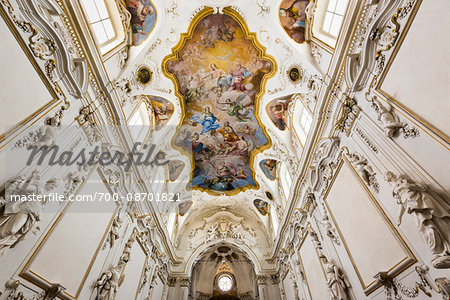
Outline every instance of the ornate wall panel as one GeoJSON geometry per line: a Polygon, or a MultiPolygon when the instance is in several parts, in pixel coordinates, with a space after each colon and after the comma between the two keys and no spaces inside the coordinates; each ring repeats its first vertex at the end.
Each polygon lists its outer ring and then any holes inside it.
{"type": "Polygon", "coordinates": [[[450,11],[450,1],[423,1],[403,41],[399,42],[388,64],[384,76],[380,77],[379,91],[424,121],[446,135],[447,141],[450,135],[448,113],[450,106],[449,101],[440,101],[447,98],[450,93],[449,74],[448,68],[441,67],[450,64],[450,52],[448,48],[442,46],[442,41],[446,40],[449,33],[447,19],[438,17],[440,11],[450,11]],[[422,88],[411,88],[413,87],[424,87],[422,88]]]}
{"type": "MultiPolygon", "coordinates": [[[[0,114],[0,140],[5,132],[11,130],[47,109],[56,104],[57,96],[53,91],[50,84],[43,73],[35,62],[32,55],[20,38],[15,38],[18,34],[15,29],[5,26],[4,20],[0,17],[0,38],[2,42],[2,60],[0,76],[0,84],[2,108],[0,114]]],[[[2,11],[0,9],[0,16],[2,11]]]]}
{"type": "Polygon", "coordinates": [[[415,259],[408,247],[394,228],[374,197],[359,177],[345,156],[339,166],[337,173],[325,197],[325,202],[343,241],[362,286],[367,293],[373,290],[377,285],[374,277],[377,273],[387,271],[392,275],[397,274],[413,263],[415,259]]]}
{"type": "MultiPolygon", "coordinates": [[[[110,225],[117,211],[118,207],[114,201],[89,203],[81,202],[72,202],[68,204],[66,210],[59,216],[22,271],[20,276],[26,278],[32,282],[44,288],[53,283],[59,283],[66,289],[65,295],[76,299],[84,284],[85,280],[96,257],[102,246],[110,225]]],[[[77,195],[92,195],[96,193],[110,193],[95,170],[88,182],[83,187],[77,195]]]]}
{"type": "Polygon", "coordinates": [[[146,263],[147,259],[147,255],[141,243],[137,239],[132,247],[130,256],[131,258],[122,271],[123,281],[117,293],[116,299],[138,299],[139,295],[138,293],[139,287],[145,276],[148,276],[149,270],[145,270],[146,263]],[[144,274],[147,272],[147,275],[144,274]]]}
{"type": "Polygon", "coordinates": [[[305,279],[307,283],[310,296],[314,299],[329,299],[328,288],[327,283],[324,271],[320,262],[319,257],[312,241],[310,233],[308,233],[300,247],[299,253],[300,255],[305,274],[305,279]]]}

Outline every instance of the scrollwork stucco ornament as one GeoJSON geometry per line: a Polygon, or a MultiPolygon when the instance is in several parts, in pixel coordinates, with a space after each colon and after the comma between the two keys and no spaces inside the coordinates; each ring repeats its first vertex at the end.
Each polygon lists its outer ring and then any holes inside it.
{"type": "Polygon", "coordinates": [[[398,176],[388,171],[385,175],[385,180],[391,184],[393,188],[392,194],[400,207],[397,224],[400,226],[405,212],[414,219],[420,233],[430,248],[433,255],[432,262],[433,266],[438,269],[450,268],[450,206],[449,202],[436,192],[423,183],[418,183],[403,175],[398,176]]]}
{"type": "Polygon", "coordinates": [[[340,245],[340,243],[338,235],[335,226],[334,228],[327,214],[325,213],[324,213],[320,222],[320,223],[323,227],[325,231],[327,236],[331,238],[330,239],[338,245],[340,245]]]}

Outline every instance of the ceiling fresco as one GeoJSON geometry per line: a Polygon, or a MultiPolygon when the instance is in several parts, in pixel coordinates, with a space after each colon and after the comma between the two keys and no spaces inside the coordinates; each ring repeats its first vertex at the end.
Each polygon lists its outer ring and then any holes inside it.
{"type": "Polygon", "coordinates": [[[213,10],[209,8],[199,13],[191,24],[188,34],[183,35],[173,54],[165,58],[163,65],[163,72],[174,81],[178,94],[182,100],[183,119],[174,140],[175,147],[192,158],[193,165],[191,187],[214,193],[221,192],[238,192],[245,188],[257,188],[252,167],[253,158],[256,153],[270,147],[270,141],[257,115],[259,98],[264,91],[265,81],[276,73],[276,62],[264,54],[264,50],[256,40],[256,35],[249,33],[245,23],[236,12],[228,8],[224,9],[224,14],[212,14],[213,10]]]}
{"type": "Polygon", "coordinates": [[[152,107],[155,121],[155,126],[157,131],[158,130],[162,128],[167,124],[174,112],[174,105],[169,101],[161,97],[153,96],[148,96],[150,102],[152,107]]]}
{"type": "Polygon", "coordinates": [[[153,29],[156,23],[157,17],[157,13],[155,7],[151,1],[147,0],[124,0],[127,8],[131,15],[131,20],[130,20],[132,35],[132,42],[134,46],[141,44],[147,37],[153,29]]]}
{"type": "Polygon", "coordinates": [[[286,96],[280,97],[270,101],[266,106],[266,111],[270,119],[277,128],[282,131],[286,130],[288,122],[287,118],[288,116],[288,107],[290,102],[293,95],[288,95],[286,96]]]}
{"type": "Polygon", "coordinates": [[[266,177],[270,180],[273,181],[276,179],[277,173],[277,161],[273,159],[263,159],[265,160],[261,160],[259,164],[261,169],[266,177]]]}
{"type": "Polygon", "coordinates": [[[279,12],[279,16],[280,20],[282,26],[286,32],[295,42],[300,43],[306,42],[305,41],[306,14],[305,11],[309,3],[309,0],[283,0],[280,6],[279,12]]]}

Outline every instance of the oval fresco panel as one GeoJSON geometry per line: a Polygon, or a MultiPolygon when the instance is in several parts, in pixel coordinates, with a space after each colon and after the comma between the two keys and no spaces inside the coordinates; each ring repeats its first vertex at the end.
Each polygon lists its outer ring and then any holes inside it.
{"type": "Polygon", "coordinates": [[[157,16],[156,9],[152,2],[148,0],[124,0],[126,6],[131,15],[130,26],[131,24],[132,38],[132,44],[135,46],[140,45],[144,41],[154,28],[156,22],[157,16]]]}
{"type": "Polygon", "coordinates": [[[191,187],[197,188],[211,192],[238,192],[244,188],[258,186],[254,179],[254,172],[251,168],[254,154],[270,146],[270,142],[257,114],[258,102],[267,78],[274,75],[276,66],[274,60],[265,55],[254,34],[249,34],[244,22],[233,10],[226,8],[223,14],[212,14],[213,9],[206,9],[194,20],[189,32],[175,49],[175,53],[165,59],[163,66],[164,73],[175,81],[177,91],[184,99],[182,106],[184,117],[174,141],[175,146],[191,157],[193,164],[191,187]]]}
{"type": "Polygon", "coordinates": [[[309,4],[309,0],[282,0],[279,10],[279,16],[281,24],[283,28],[286,32],[295,42],[300,43],[306,42],[305,41],[306,13],[305,12],[306,8],[309,4]]]}

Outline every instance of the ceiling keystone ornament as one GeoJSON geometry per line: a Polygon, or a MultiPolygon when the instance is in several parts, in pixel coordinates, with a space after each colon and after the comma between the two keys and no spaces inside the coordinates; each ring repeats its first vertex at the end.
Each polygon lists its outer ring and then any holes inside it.
{"type": "Polygon", "coordinates": [[[273,58],[265,54],[265,50],[257,40],[255,33],[250,33],[242,16],[235,10],[229,7],[224,7],[221,14],[215,13],[213,8],[204,8],[193,19],[187,33],[183,34],[179,43],[174,48],[172,54],[163,59],[162,72],[173,81],[176,88],[176,96],[181,99],[182,118],[177,133],[172,142],[174,147],[190,158],[192,163],[191,178],[188,188],[198,189],[216,195],[220,193],[235,194],[249,188],[258,189],[259,185],[256,181],[253,167],[255,154],[271,147],[271,141],[258,115],[260,97],[263,96],[266,80],[276,74],[276,63],[273,58]]]}

